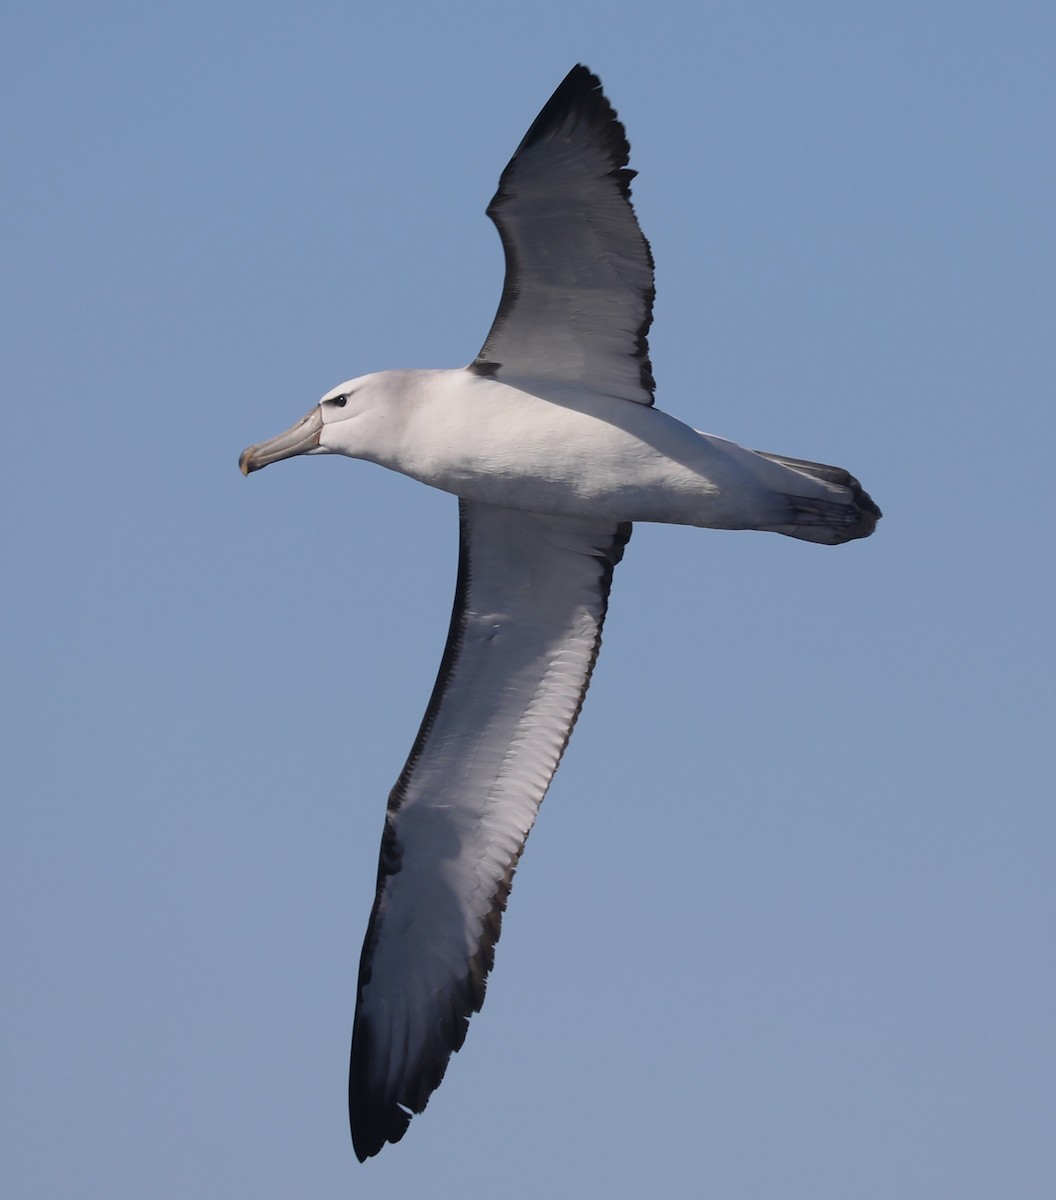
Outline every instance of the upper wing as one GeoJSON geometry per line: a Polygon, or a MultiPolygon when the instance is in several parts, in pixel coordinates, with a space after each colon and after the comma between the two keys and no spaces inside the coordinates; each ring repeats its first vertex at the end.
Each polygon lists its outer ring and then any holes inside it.
{"type": "Polygon", "coordinates": [[[651,405],[654,385],[647,343],[654,295],[653,260],[630,203],[629,147],[623,127],[601,89],[600,81],[581,65],[570,72],[533,123],[501,177],[499,188],[487,211],[498,228],[507,259],[504,290],[492,329],[472,368],[508,380],[552,379],[581,385],[593,391],[651,405]]]}
{"type": "Polygon", "coordinates": [[[541,516],[460,500],[461,548],[455,607],[438,678],[411,755],[390,797],[382,842],[376,898],[362,953],[348,1090],[353,1144],[361,1161],[402,1136],[413,1113],[420,1113],[443,1076],[451,1053],[462,1045],[470,1015],[481,1007],[512,877],[525,841],[576,720],[596,658],[612,574],[630,534],[630,525],[541,516]]]}

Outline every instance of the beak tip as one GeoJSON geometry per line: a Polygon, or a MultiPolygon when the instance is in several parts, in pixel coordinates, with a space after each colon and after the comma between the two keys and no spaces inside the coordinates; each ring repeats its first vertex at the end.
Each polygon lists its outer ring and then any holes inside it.
{"type": "Polygon", "coordinates": [[[239,460],[239,468],[243,476],[247,476],[256,469],[252,462],[254,447],[249,447],[241,453],[239,460]]]}

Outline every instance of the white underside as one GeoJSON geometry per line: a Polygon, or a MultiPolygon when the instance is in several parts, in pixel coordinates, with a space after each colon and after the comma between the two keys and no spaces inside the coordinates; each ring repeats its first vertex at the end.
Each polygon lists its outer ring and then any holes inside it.
{"type": "Polygon", "coordinates": [[[380,372],[354,381],[353,412],[336,414],[324,427],[319,450],[370,460],[443,490],[472,500],[541,514],[682,524],[715,528],[770,528],[785,519],[787,494],[846,502],[849,491],[769,460],[728,440],[698,432],[658,409],[547,382],[515,386],[462,369],[380,372]]]}

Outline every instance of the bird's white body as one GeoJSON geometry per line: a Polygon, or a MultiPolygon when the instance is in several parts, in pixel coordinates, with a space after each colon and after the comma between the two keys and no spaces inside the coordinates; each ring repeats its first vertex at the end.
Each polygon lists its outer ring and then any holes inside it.
{"type": "Polygon", "coordinates": [[[847,487],[814,478],[722,438],[696,431],[661,410],[547,380],[505,382],[464,369],[383,371],[345,382],[322,399],[323,425],[316,453],[339,453],[376,463],[463,498],[541,514],[607,519],[617,522],[661,522],[720,529],[772,529],[784,532],[789,525],[788,494],[845,505],[851,494],[847,487]],[[346,399],[342,408],[332,407],[333,396],[346,399]]]}

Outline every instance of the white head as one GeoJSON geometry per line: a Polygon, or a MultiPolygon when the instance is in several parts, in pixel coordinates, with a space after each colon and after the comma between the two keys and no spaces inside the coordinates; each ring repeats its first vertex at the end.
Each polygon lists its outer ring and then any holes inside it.
{"type": "Polygon", "coordinates": [[[274,462],[302,454],[340,453],[352,457],[374,460],[392,424],[392,387],[378,386],[383,376],[390,380],[396,373],[384,372],[364,376],[344,382],[327,393],[309,413],[288,430],[264,442],[247,448],[239,458],[241,472],[247,475],[274,462]]]}

